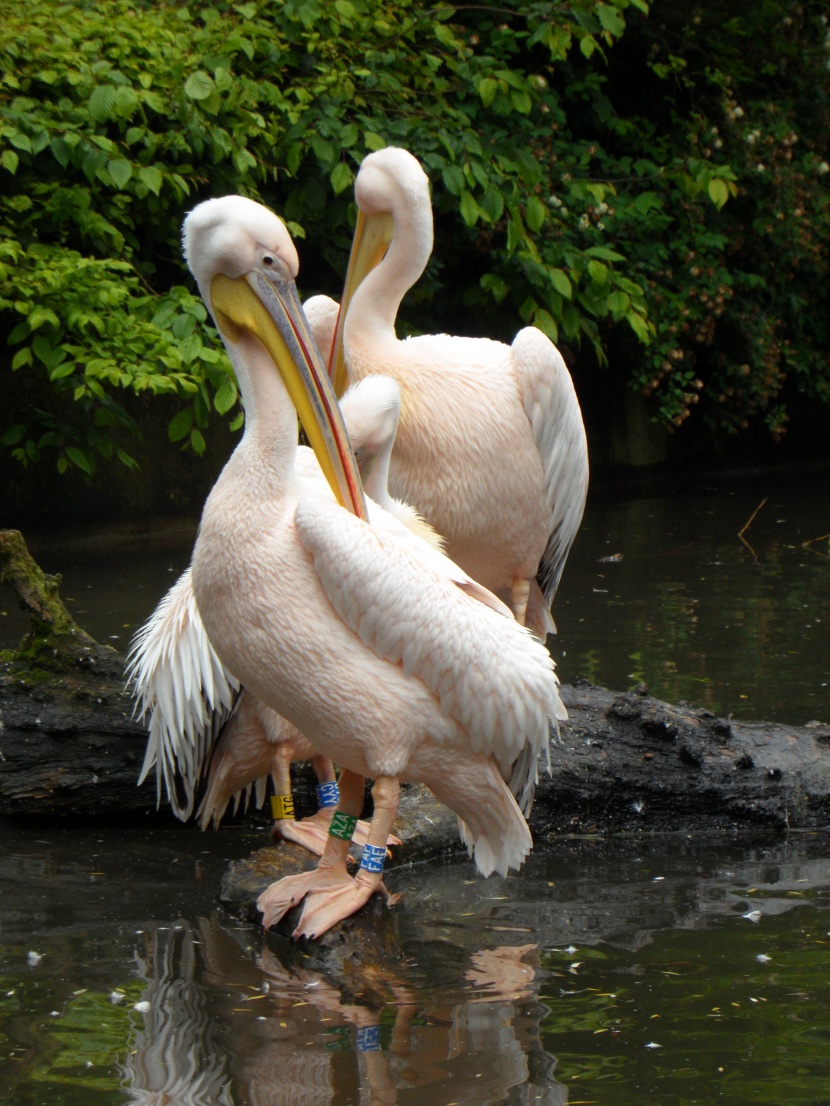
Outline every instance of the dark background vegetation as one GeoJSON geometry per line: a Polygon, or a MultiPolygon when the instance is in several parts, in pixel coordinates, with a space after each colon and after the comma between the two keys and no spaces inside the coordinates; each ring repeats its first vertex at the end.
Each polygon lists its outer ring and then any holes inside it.
{"type": "Polygon", "coordinates": [[[0,469],[6,490],[0,524],[197,510],[241,423],[234,381],[181,260],[178,233],[184,213],[202,198],[236,191],[260,199],[284,216],[301,252],[301,292],[339,294],[354,218],[352,182],[364,154],[389,143],[406,146],[423,162],[432,182],[437,241],[429,269],[401,308],[400,332],[443,331],[509,339],[522,324],[541,326],[564,350],[585,412],[595,471],[660,462],[777,461],[823,457],[830,418],[827,272],[830,235],[830,28],[824,3],[785,0],[504,2],[427,8],[410,0],[256,0],[200,6],[123,0],[0,2],[0,312],[4,334],[0,469]]]}

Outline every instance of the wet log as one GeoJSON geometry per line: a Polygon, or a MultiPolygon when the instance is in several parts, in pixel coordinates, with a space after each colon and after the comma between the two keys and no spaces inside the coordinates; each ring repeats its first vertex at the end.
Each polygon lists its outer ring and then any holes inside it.
{"type": "Polygon", "coordinates": [[[18,531],[0,531],[0,582],[12,588],[31,625],[18,650],[0,655],[0,804],[6,814],[61,815],[95,815],[145,811],[155,806],[155,793],[151,784],[138,789],[136,783],[146,744],[146,729],[132,719],[133,702],[124,689],[124,657],[111,647],[99,644],[77,624],[59,597],[60,577],[44,574],[29,553],[18,531]]]}
{"type": "MultiPolygon", "coordinates": [[[[561,687],[570,718],[551,745],[552,774],[540,759],[538,787],[530,825],[537,844],[558,835],[627,833],[634,834],[674,833],[724,835],[747,830],[781,831],[830,828],[830,726],[794,727],[727,720],[684,703],[673,706],[651,697],[643,685],[624,695],[587,684],[561,687]]],[[[394,830],[403,839],[387,869],[429,860],[452,848],[461,850],[454,818],[422,787],[405,789],[401,804],[401,820],[394,830]]],[[[232,913],[256,922],[256,898],[271,881],[308,867],[308,859],[283,846],[264,849],[228,868],[219,897],[232,913]]],[[[275,928],[283,936],[290,935],[299,914],[295,910],[275,928]]]]}
{"type": "MultiPolygon", "coordinates": [[[[830,826],[830,726],[805,727],[739,722],[683,703],[673,706],[652,698],[643,686],[624,694],[583,684],[561,689],[570,717],[551,747],[553,773],[549,777],[543,762],[531,826],[537,840],[556,833],[663,832],[723,832],[739,827],[816,828],[830,826]]],[[[4,654],[0,672],[0,800],[6,813],[99,816],[153,810],[157,798],[152,782],[139,789],[136,782],[146,743],[145,728],[132,720],[132,701],[124,690],[124,657],[92,640],[76,625],[58,597],[59,578],[45,577],[26,551],[19,533],[0,532],[0,580],[12,586],[32,620],[32,631],[17,653],[4,654]]],[[[419,860],[458,846],[454,818],[418,790],[408,789],[402,807],[408,819],[399,834],[407,839],[396,862],[419,860]]],[[[311,807],[311,781],[299,783],[298,808],[311,807]]],[[[226,900],[251,903],[251,887],[239,898],[229,889],[226,900]]],[[[279,867],[258,876],[260,888],[279,873],[279,867]]],[[[283,848],[271,852],[287,856],[291,851],[283,848]]]]}

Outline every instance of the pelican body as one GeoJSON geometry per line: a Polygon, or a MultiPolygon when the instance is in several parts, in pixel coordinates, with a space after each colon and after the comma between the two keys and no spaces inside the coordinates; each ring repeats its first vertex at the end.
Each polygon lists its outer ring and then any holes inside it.
{"type": "Polygon", "coordinates": [[[547,747],[549,719],[565,717],[550,655],[493,602],[483,601],[460,569],[436,565],[434,550],[379,508],[369,524],[355,487],[355,466],[344,447],[345,435],[303,332],[293,280],[297,271],[297,255],[283,224],[268,210],[235,196],[200,204],[184,222],[184,252],[235,366],[246,411],[245,433],[206,502],[193,555],[192,586],[207,634],[223,663],[246,688],[302,732],[317,751],[343,766],[338,814],[357,815],[364,776],[374,778],[374,816],[359,875],[353,880],[344,869],[348,843],[331,835],[316,874],[282,880],[259,900],[267,925],[305,894],[310,895],[297,932],[314,937],[359,907],[381,884],[381,868],[370,858],[384,855],[401,781],[424,782],[456,812],[479,869],[485,874],[520,866],[532,843],[515,795],[529,808],[538,752],[547,747]],[[339,504],[298,471],[295,405],[339,504]]]}
{"type": "Polygon", "coordinates": [[[390,493],[412,505],[446,540],[448,553],[465,571],[497,595],[541,637],[554,628],[548,611],[583,513],[588,483],[588,454],[583,423],[572,381],[558,350],[541,331],[531,326],[520,331],[511,346],[487,339],[430,335],[398,340],[394,323],[402,298],[424,270],[432,249],[432,219],[428,181],[416,159],[404,150],[389,147],[366,156],[354,186],[359,215],[333,351],[335,388],[380,373],[397,380],[402,394],[400,423],[389,467],[390,493]]]}

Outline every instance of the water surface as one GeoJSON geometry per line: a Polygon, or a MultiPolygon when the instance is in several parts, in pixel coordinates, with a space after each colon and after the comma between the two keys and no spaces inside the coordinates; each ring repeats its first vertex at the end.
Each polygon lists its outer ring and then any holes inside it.
{"type": "MultiPolygon", "coordinates": [[[[0,821],[0,1102],[14,1106],[229,1106],[525,1104],[830,1103],[830,844],[823,833],[757,840],[679,837],[541,840],[519,876],[481,881],[466,859],[393,871],[388,883],[404,897],[382,921],[378,960],[331,971],[303,950],[228,918],[214,904],[224,863],[263,844],[264,829],[244,825],[207,833],[149,820],[124,826],[0,821]]],[[[654,694],[748,717],[801,723],[830,717],[827,688],[830,648],[830,499],[826,479],[684,488],[670,494],[592,499],[554,610],[560,630],[554,649],[563,679],[582,676],[621,690],[645,679],[654,694]],[[738,534],[766,496],[748,531],[738,534]]],[[[187,538],[153,554],[142,542],[90,552],[42,540],[34,548],[44,568],[64,574],[63,594],[81,625],[121,649],[190,558],[187,538]]],[[[0,617],[0,645],[15,644],[26,627],[5,596],[0,617]]]]}

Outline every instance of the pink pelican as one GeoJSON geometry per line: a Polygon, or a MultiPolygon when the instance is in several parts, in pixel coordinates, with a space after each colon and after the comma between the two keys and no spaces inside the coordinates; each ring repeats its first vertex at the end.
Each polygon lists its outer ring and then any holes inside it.
{"type": "Polygon", "coordinates": [[[268,209],[237,196],[200,204],[184,221],[184,253],[234,364],[246,412],[245,433],[206,502],[193,555],[193,591],[209,639],[224,664],[244,686],[303,733],[316,750],[342,766],[340,800],[321,861],[314,872],[278,881],[259,899],[266,927],[307,895],[297,934],[314,938],[359,908],[382,886],[382,867],[402,781],[423,782],[458,815],[462,834],[482,874],[518,867],[533,844],[516,796],[529,809],[539,752],[548,747],[549,720],[566,717],[549,653],[488,594],[446,558],[379,507],[366,522],[354,464],[326,376],[307,339],[294,283],[299,262],[285,227],[268,209]],[[362,777],[373,778],[374,815],[357,877],[347,872],[348,838],[362,801],[362,777]],[[325,475],[344,507],[298,471],[296,407],[325,475]]]}
{"type": "Polygon", "coordinates": [[[583,514],[588,484],[588,455],[583,421],[571,378],[557,347],[535,326],[521,329],[511,345],[480,338],[430,335],[398,340],[394,325],[402,298],[423,272],[433,247],[432,216],[428,180],[417,160],[405,150],[391,147],[369,154],[361,165],[355,185],[358,219],[333,350],[335,388],[339,395],[348,383],[376,373],[396,379],[402,392],[400,422],[389,469],[389,491],[415,508],[446,540],[448,554],[464,570],[508,604],[519,621],[541,637],[554,630],[550,606],[583,514]]]}

